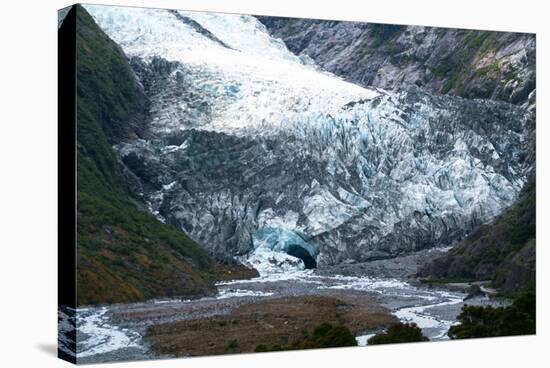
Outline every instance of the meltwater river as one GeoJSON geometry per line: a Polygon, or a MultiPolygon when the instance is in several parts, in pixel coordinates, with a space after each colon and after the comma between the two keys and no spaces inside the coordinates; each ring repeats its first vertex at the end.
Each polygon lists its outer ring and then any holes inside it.
{"type": "MultiPolygon", "coordinates": [[[[148,353],[148,347],[142,336],[149,325],[158,323],[197,318],[227,313],[239,306],[266,298],[306,295],[368,294],[375,298],[402,322],[414,322],[423,330],[423,334],[433,341],[446,340],[449,327],[456,323],[456,318],[464,303],[465,294],[461,292],[418,284],[401,279],[320,274],[314,270],[288,269],[273,270],[260,270],[261,276],[253,279],[222,282],[218,283],[219,293],[215,296],[193,300],[177,299],[158,299],[145,302],[81,308],[77,309],[77,354],[79,363],[86,363],[122,360],[134,360],[159,358],[148,353]]],[[[62,335],[60,347],[68,352],[64,347],[74,335],[69,323],[61,324],[67,326],[66,334],[62,335]]],[[[378,331],[367,331],[356,337],[359,345],[365,345],[368,338],[378,331]]],[[[468,304],[496,304],[485,296],[468,300],[468,304]]],[[[65,310],[61,310],[59,319],[63,322],[67,322],[69,313],[65,310]]]]}

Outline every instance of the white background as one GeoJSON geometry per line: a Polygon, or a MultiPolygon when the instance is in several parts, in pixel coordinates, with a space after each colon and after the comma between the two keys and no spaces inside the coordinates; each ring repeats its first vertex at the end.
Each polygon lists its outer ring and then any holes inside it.
{"type": "MultiPolygon", "coordinates": [[[[52,0],[32,1],[4,0],[0,14],[0,86],[2,95],[0,109],[0,250],[0,367],[61,367],[70,365],[55,358],[56,342],[56,269],[57,265],[56,224],[57,185],[56,170],[57,145],[56,100],[56,63],[57,9],[69,5],[70,1],[52,0]]],[[[480,0],[429,1],[413,0],[330,0],[206,0],[114,1],[109,4],[137,5],[143,6],[348,20],[531,32],[537,32],[537,88],[538,242],[538,333],[536,337],[512,337],[465,341],[413,344],[360,348],[333,349],[316,351],[258,354],[114,364],[108,366],[165,367],[289,367],[370,367],[378,365],[416,367],[527,367],[548,366],[550,343],[548,276],[548,213],[548,142],[550,138],[545,124],[548,108],[548,54],[549,29],[547,25],[550,9],[545,9],[545,0],[484,1],[480,0]]]]}

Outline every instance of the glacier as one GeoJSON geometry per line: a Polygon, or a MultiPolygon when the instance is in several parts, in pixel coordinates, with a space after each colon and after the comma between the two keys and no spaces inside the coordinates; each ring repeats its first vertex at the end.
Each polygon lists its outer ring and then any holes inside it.
{"type": "Polygon", "coordinates": [[[465,236],[476,226],[492,219],[513,202],[535,166],[526,153],[526,109],[506,103],[432,95],[414,87],[398,93],[358,86],[320,69],[311,60],[292,54],[281,40],[271,37],[262,23],[252,16],[153,9],[84,5],[102,29],[121,46],[151,103],[144,136],[121,142],[113,147],[125,169],[131,190],[161,220],[180,228],[220,259],[246,257],[259,264],[265,259],[300,270],[325,264],[361,261],[389,257],[433,246],[449,245],[465,236]]]}

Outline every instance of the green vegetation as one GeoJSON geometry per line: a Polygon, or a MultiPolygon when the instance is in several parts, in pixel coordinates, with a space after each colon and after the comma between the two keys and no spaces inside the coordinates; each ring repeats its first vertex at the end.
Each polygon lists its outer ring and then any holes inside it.
{"type": "Polygon", "coordinates": [[[480,280],[491,280],[494,287],[505,293],[515,293],[533,286],[535,282],[536,230],[536,188],[535,181],[531,180],[524,188],[517,201],[490,224],[482,225],[454,247],[449,253],[427,265],[419,272],[419,276],[426,277],[425,282],[436,282],[443,279],[452,282],[480,280]]]}
{"type": "Polygon", "coordinates": [[[261,344],[257,345],[254,351],[257,352],[266,352],[270,351],[266,345],[264,344],[261,344]]]}
{"type": "Polygon", "coordinates": [[[513,304],[507,307],[477,306],[464,305],[461,313],[458,317],[460,324],[450,328],[448,334],[450,338],[455,339],[517,335],[535,334],[536,330],[536,299],[534,291],[527,291],[515,298],[513,304]]]}
{"type": "Polygon", "coordinates": [[[371,48],[375,48],[395,38],[400,33],[403,31],[404,27],[399,25],[383,24],[371,24],[369,28],[369,34],[373,39],[370,45],[371,48]]]}
{"type": "Polygon", "coordinates": [[[264,344],[257,345],[254,351],[259,352],[273,351],[292,350],[326,348],[334,347],[357,346],[357,343],[351,331],[345,326],[334,326],[328,323],[323,323],[314,329],[313,333],[310,337],[306,331],[302,331],[303,337],[300,339],[296,339],[285,345],[276,344],[269,348],[264,344]]]}
{"type": "Polygon", "coordinates": [[[120,166],[111,147],[114,142],[135,137],[144,118],[147,100],[137,83],[124,55],[118,46],[102,32],[84,8],[77,6],[77,161],[77,249],[77,305],[136,301],[156,297],[181,295],[198,296],[216,292],[210,279],[215,273],[215,265],[209,256],[200,246],[174,227],[160,223],[129,196],[120,166]]]}
{"type": "Polygon", "coordinates": [[[432,75],[445,80],[439,92],[443,94],[447,94],[454,89],[454,94],[470,98],[489,98],[496,87],[500,76],[500,66],[496,62],[487,66],[480,68],[475,67],[476,62],[487,55],[490,51],[498,48],[499,33],[493,32],[468,30],[462,32],[462,37],[458,39],[457,52],[451,54],[439,62],[431,68],[432,75]]]}
{"type": "Polygon", "coordinates": [[[233,339],[229,341],[226,349],[226,352],[231,353],[231,352],[235,352],[239,347],[240,346],[237,340],[235,339],[233,339]]]}
{"type": "Polygon", "coordinates": [[[423,335],[421,329],[414,323],[398,323],[390,326],[385,332],[377,334],[368,340],[368,345],[388,344],[393,343],[418,342],[429,341],[429,339],[423,335]]]}

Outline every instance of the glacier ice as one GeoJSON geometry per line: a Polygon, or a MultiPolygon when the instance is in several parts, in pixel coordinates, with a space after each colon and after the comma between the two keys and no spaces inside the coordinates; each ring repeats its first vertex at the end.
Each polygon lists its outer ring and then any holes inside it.
{"type": "Polygon", "coordinates": [[[431,95],[415,88],[396,93],[351,84],[290,53],[282,42],[269,36],[261,22],[251,16],[85,5],[102,29],[122,47],[152,104],[145,138],[118,143],[114,148],[122,163],[138,177],[141,186],[134,194],[143,199],[158,218],[179,227],[220,258],[247,255],[296,268],[304,267],[302,258],[269,253],[288,250],[290,246],[298,246],[321,264],[353,259],[358,261],[390,256],[436,245],[447,245],[465,236],[475,226],[491,219],[512,203],[534,166],[525,153],[526,110],[504,103],[431,95]]]}

